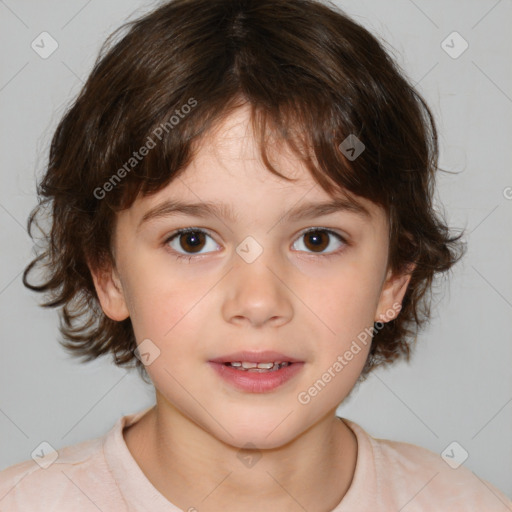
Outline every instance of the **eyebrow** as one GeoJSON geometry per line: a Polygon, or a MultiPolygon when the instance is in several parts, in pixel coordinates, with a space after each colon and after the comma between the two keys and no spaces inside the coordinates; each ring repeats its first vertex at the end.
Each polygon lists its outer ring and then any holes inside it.
{"type": "MultiPolygon", "coordinates": [[[[216,204],[211,202],[191,203],[187,203],[174,200],[167,200],[147,211],[143,216],[138,225],[137,230],[145,223],[151,220],[159,218],[165,218],[180,215],[188,215],[203,218],[219,217],[224,218],[234,223],[238,220],[238,216],[234,212],[230,205],[224,204],[216,204]]],[[[371,218],[370,212],[361,204],[342,197],[339,197],[329,202],[319,203],[308,203],[295,207],[284,214],[281,221],[297,221],[314,218],[341,212],[347,212],[355,214],[363,218],[371,218]]]]}

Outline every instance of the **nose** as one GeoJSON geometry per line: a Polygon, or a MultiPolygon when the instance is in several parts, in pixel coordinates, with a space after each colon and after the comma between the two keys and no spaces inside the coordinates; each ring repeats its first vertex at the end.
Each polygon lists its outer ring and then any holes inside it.
{"type": "Polygon", "coordinates": [[[287,281],[287,276],[282,266],[277,263],[276,258],[272,259],[270,251],[263,251],[261,255],[249,263],[242,258],[237,257],[233,267],[224,283],[223,294],[222,314],[226,322],[242,325],[246,324],[255,327],[262,327],[266,325],[276,327],[287,324],[293,317],[293,307],[292,300],[293,294],[287,281]]]}

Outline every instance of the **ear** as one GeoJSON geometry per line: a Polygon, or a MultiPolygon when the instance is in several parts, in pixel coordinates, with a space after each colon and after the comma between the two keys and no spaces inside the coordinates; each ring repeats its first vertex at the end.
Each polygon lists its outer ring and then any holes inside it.
{"type": "Polygon", "coordinates": [[[129,313],[126,302],[121,282],[115,268],[107,268],[94,270],[90,269],[96,291],[103,311],[111,319],[117,321],[122,321],[129,317],[129,313]]]}
{"type": "Polygon", "coordinates": [[[391,269],[388,270],[385,282],[383,284],[379,301],[377,308],[375,322],[388,322],[397,317],[401,309],[402,301],[408,286],[413,272],[417,265],[411,263],[405,272],[397,275],[393,274],[391,269]]]}

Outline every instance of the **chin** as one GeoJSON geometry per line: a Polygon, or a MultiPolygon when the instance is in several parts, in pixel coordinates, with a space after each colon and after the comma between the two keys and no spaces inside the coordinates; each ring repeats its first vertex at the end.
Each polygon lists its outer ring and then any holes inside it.
{"type": "Polygon", "coordinates": [[[277,449],[282,447],[290,442],[295,438],[293,434],[288,431],[269,436],[267,431],[263,431],[254,426],[251,428],[242,428],[233,432],[232,431],[233,438],[222,431],[223,436],[222,441],[229,445],[238,449],[249,449],[268,450],[277,449]]]}
{"type": "Polygon", "coordinates": [[[288,411],[284,415],[282,411],[263,414],[255,410],[246,414],[241,412],[235,415],[226,414],[218,419],[223,428],[216,423],[209,422],[214,431],[210,430],[210,432],[223,442],[237,448],[246,448],[249,444],[259,449],[273,449],[281,447],[293,440],[310,426],[305,424],[302,429],[297,423],[297,418],[292,418],[295,414],[288,411]]]}

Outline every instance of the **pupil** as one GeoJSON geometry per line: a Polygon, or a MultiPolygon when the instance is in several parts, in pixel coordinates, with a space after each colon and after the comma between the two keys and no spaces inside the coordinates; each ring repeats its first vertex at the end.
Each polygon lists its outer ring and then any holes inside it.
{"type": "Polygon", "coordinates": [[[183,248],[190,250],[186,246],[188,245],[192,249],[188,252],[197,252],[198,247],[200,246],[203,241],[200,239],[204,237],[203,233],[197,232],[190,232],[182,235],[182,241],[185,240],[185,244],[182,244],[183,248]],[[193,241],[190,244],[189,241],[193,241]]]}
{"type": "Polygon", "coordinates": [[[307,245],[309,249],[317,250],[319,249],[322,250],[326,248],[321,246],[325,245],[325,233],[321,231],[313,231],[315,232],[310,232],[306,238],[307,238],[307,242],[310,242],[312,241],[312,247],[309,247],[307,243],[305,244],[307,245]],[[324,240],[321,239],[324,238],[324,240]]]}

